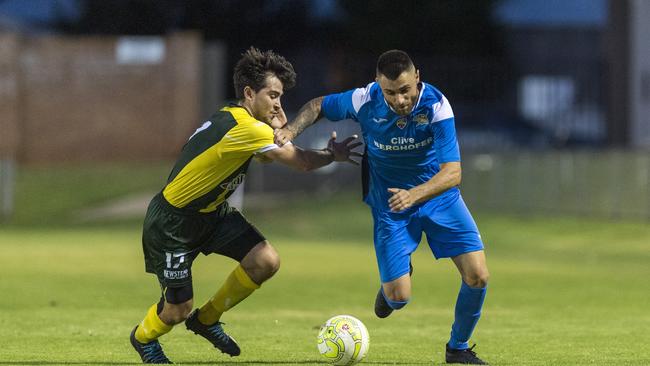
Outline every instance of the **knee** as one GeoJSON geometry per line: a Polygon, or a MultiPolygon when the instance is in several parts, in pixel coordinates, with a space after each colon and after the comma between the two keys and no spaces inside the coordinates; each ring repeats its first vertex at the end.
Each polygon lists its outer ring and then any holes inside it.
{"type": "Polygon", "coordinates": [[[262,276],[266,279],[271,277],[279,270],[280,266],[280,257],[276,250],[271,246],[269,244],[261,254],[257,262],[259,271],[262,276]]]}
{"type": "Polygon", "coordinates": [[[466,275],[463,279],[467,285],[473,288],[484,288],[487,286],[489,278],[489,273],[487,269],[485,269],[480,271],[466,275]]]}
{"type": "Polygon", "coordinates": [[[280,257],[276,250],[267,242],[264,242],[248,254],[241,263],[242,266],[247,273],[255,283],[260,284],[273,276],[280,269],[280,257]]]}
{"type": "Polygon", "coordinates": [[[385,297],[386,301],[390,308],[394,310],[398,310],[404,307],[408,304],[410,298],[402,295],[397,295],[392,297],[385,295],[385,297]]]}
{"type": "Polygon", "coordinates": [[[407,291],[402,290],[398,289],[393,289],[392,291],[384,292],[384,294],[387,300],[391,302],[400,303],[404,303],[404,305],[409,302],[410,298],[410,293],[407,291]]]}
{"type": "Polygon", "coordinates": [[[165,303],[162,311],[159,316],[161,320],[165,323],[169,325],[175,325],[185,321],[189,315],[192,310],[193,305],[193,301],[191,299],[183,303],[175,304],[165,303]]]}

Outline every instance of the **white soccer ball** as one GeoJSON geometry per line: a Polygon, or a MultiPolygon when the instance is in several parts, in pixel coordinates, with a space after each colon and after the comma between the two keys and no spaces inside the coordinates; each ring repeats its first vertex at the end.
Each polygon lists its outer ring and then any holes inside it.
{"type": "Polygon", "coordinates": [[[335,365],[353,365],[361,361],[367,354],[369,347],[370,340],[368,331],[364,324],[358,319],[349,315],[337,315],[327,320],[325,324],[321,326],[317,339],[317,344],[320,354],[330,362],[335,365]]]}

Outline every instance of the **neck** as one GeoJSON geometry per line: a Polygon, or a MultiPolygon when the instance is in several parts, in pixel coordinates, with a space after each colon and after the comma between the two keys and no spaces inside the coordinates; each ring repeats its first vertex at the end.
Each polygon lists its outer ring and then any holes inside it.
{"type": "Polygon", "coordinates": [[[252,116],[253,116],[251,107],[250,106],[245,100],[243,101],[241,100],[237,102],[237,105],[242,107],[252,116]]]}

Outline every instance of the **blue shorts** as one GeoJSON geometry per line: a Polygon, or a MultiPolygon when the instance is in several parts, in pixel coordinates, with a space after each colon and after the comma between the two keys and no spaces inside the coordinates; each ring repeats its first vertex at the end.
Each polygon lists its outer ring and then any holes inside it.
{"type": "Polygon", "coordinates": [[[381,279],[382,283],[389,282],[409,273],[410,256],[417,248],[424,232],[431,250],[436,259],[456,256],[465,253],[482,250],[483,244],[477,227],[459,192],[455,191],[435,198],[419,206],[397,213],[371,208],[374,220],[374,245],[381,279]]]}

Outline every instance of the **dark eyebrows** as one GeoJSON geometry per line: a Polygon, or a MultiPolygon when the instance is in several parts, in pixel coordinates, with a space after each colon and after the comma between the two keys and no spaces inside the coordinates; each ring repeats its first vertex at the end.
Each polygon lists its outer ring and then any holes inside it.
{"type": "Polygon", "coordinates": [[[396,90],[384,88],[384,91],[391,93],[396,93],[400,92],[403,93],[409,90],[410,89],[410,85],[408,83],[397,88],[396,90]]]}
{"type": "Polygon", "coordinates": [[[267,92],[271,95],[273,95],[282,96],[283,94],[283,93],[277,90],[273,89],[272,89],[267,92]]]}

